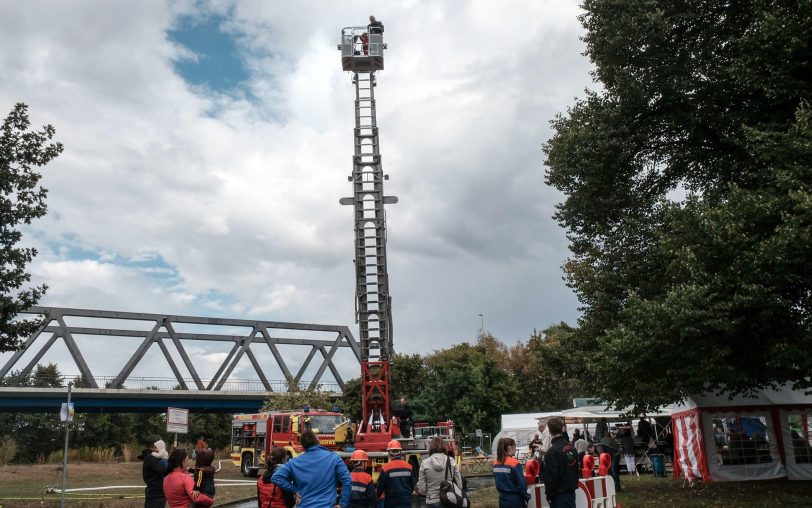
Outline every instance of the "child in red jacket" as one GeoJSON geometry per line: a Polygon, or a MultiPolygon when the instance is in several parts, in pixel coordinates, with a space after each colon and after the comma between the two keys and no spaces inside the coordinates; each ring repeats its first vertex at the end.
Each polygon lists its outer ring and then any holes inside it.
{"type": "Polygon", "coordinates": [[[276,470],[282,466],[287,460],[287,453],[285,449],[281,448],[273,448],[266,459],[266,470],[257,483],[257,489],[259,504],[260,508],[292,508],[295,504],[295,495],[291,492],[285,491],[282,488],[271,482],[271,478],[276,470]]]}

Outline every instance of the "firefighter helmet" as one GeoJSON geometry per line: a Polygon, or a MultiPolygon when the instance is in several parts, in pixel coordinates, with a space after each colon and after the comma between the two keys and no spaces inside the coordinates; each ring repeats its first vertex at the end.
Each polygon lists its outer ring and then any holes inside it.
{"type": "Polygon", "coordinates": [[[367,453],[363,450],[355,450],[352,454],[350,458],[351,461],[354,461],[365,462],[369,460],[367,453]]]}
{"type": "Polygon", "coordinates": [[[402,449],[401,443],[397,440],[393,439],[391,440],[390,440],[387,446],[387,451],[394,454],[400,453],[402,449]]]}

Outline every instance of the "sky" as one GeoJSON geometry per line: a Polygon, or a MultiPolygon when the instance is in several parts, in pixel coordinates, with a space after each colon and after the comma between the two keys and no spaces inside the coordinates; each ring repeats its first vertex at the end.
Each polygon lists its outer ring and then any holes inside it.
{"type": "MultiPolygon", "coordinates": [[[[564,282],[561,267],[568,255],[566,235],[551,216],[563,196],[545,184],[542,145],[551,135],[549,121],[592,86],[575,0],[506,1],[278,2],[41,1],[0,2],[0,112],[4,117],[17,101],[29,104],[32,126],[53,125],[66,151],[42,170],[49,214],[25,229],[25,242],[39,251],[30,269],[34,282],[50,286],[40,305],[111,310],[346,325],[358,336],[354,318],[353,220],[351,209],[337,204],[340,197],[351,195],[354,91],[336,48],[342,26],[364,25],[371,13],[385,24],[386,68],[377,75],[376,100],[387,195],[397,195],[400,203],[387,207],[388,253],[396,352],[426,353],[476,339],[481,327],[507,344],[526,341],[533,332],[563,320],[574,325],[579,315],[577,298],[564,282]]],[[[131,340],[77,338],[95,375],[116,375],[138,343],[131,340]]],[[[213,373],[229,349],[193,343],[188,352],[204,377],[213,373]]],[[[155,346],[133,375],[171,375],[155,346]]],[[[65,373],[78,372],[59,342],[42,360],[56,362],[65,373]]],[[[339,364],[345,378],[358,376],[358,364],[346,355],[339,364]]],[[[293,369],[308,351],[283,351],[293,369]]],[[[255,377],[243,363],[233,376],[255,377]]],[[[266,350],[260,359],[273,363],[266,350]]]]}

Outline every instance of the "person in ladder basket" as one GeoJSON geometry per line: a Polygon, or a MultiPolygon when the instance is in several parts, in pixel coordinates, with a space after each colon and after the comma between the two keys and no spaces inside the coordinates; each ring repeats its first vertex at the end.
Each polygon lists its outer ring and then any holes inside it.
{"type": "Polygon", "coordinates": [[[379,498],[383,497],[385,508],[410,508],[412,504],[412,494],[414,487],[411,465],[401,459],[402,447],[399,441],[392,439],[387,446],[387,451],[389,455],[389,461],[383,467],[378,480],[377,493],[379,498]]]}
{"type": "Polygon", "coordinates": [[[375,15],[370,15],[369,20],[370,22],[368,26],[368,30],[369,34],[381,34],[385,31],[382,22],[376,20],[375,15]]]}

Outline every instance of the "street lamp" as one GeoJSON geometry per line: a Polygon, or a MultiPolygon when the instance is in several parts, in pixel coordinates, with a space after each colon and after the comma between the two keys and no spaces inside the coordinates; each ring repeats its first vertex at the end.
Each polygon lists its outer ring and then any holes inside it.
{"type": "Polygon", "coordinates": [[[482,313],[478,314],[479,318],[480,316],[481,324],[480,331],[480,335],[484,335],[484,317],[482,313]]]}

